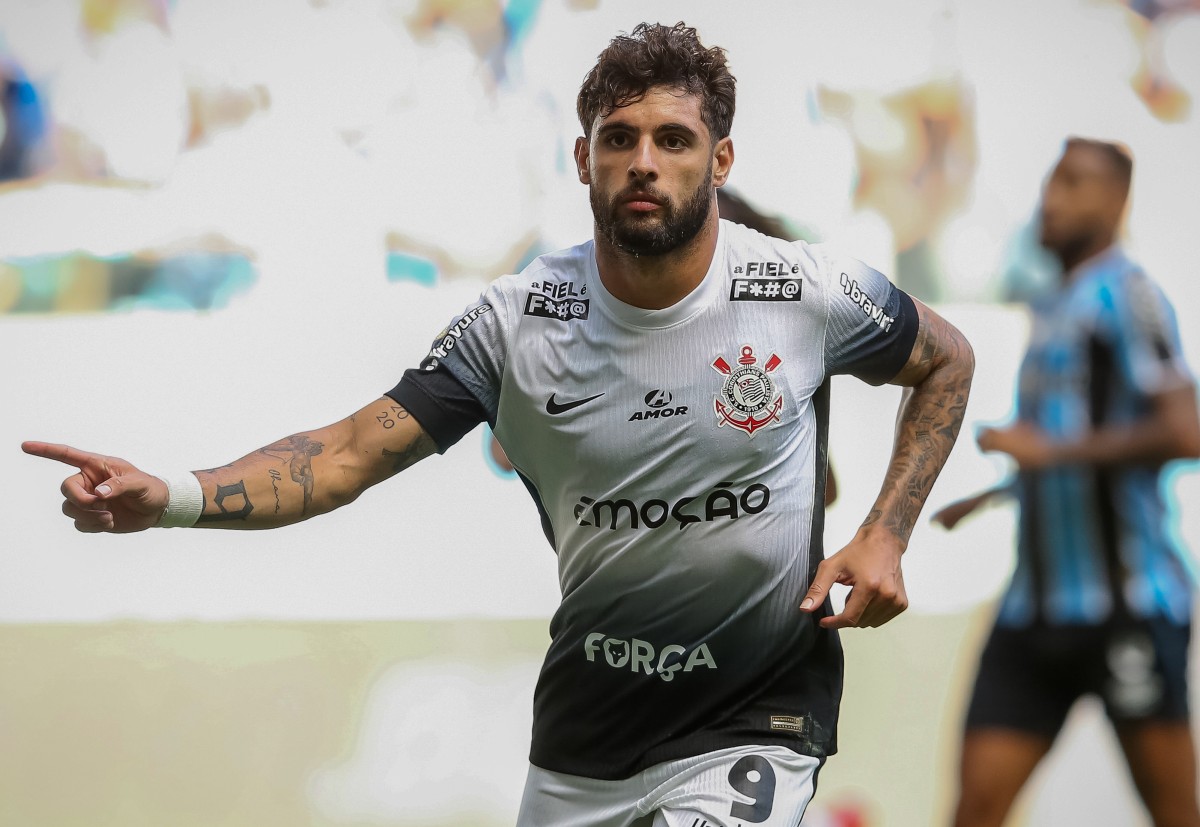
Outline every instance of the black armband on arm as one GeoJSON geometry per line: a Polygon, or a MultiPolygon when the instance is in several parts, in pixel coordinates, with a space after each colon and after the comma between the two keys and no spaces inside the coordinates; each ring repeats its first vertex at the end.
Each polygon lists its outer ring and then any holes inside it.
{"type": "Polygon", "coordinates": [[[848,372],[863,381],[876,386],[882,385],[893,379],[906,365],[911,355],[919,330],[919,316],[912,298],[902,290],[893,287],[892,301],[895,306],[887,308],[893,316],[893,320],[885,335],[876,335],[860,344],[853,353],[854,362],[849,368],[848,372]]]}
{"type": "Polygon", "coordinates": [[[404,407],[430,436],[438,447],[438,453],[443,453],[479,424],[489,420],[487,412],[475,396],[442,364],[431,370],[408,369],[398,384],[385,394],[404,407]]]}

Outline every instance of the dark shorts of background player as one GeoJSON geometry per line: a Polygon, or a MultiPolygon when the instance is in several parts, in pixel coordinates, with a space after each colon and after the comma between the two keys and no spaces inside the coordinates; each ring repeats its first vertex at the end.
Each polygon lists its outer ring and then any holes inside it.
{"type": "Polygon", "coordinates": [[[1001,728],[1055,737],[1071,708],[1080,697],[1090,694],[1100,697],[1110,720],[1117,725],[1188,720],[1187,659],[1191,628],[1159,618],[1098,625],[1065,626],[1041,624],[1018,628],[995,627],[983,652],[966,721],[966,729],[1001,728]]]}

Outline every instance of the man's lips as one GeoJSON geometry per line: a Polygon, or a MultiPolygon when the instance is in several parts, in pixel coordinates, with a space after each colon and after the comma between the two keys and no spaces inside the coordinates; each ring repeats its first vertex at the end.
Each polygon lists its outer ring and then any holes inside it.
{"type": "Polygon", "coordinates": [[[623,205],[629,209],[636,212],[649,212],[657,209],[661,206],[661,202],[646,194],[636,194],[625,197],[622,201],[623,205]]]}

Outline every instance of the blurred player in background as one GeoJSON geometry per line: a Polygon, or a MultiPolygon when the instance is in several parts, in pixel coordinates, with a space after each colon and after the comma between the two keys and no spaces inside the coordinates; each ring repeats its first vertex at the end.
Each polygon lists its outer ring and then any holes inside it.
{"type": "MultiPolygon", "coordinates": [[[[958,330],[862,263],[807,244],[768,237],[718,218],[715,193],[732,168],[735,85],[722,49],[702,47],[693,28],[643,25],[611,42],[585,80],[577,102],[583,133],[574,147],[578,178],[589,187],[594,240],[540,257],[520,274],[499,278],[437,338],[427,358],[386,395],[332,426],[290,436],[222,467],[159,479],[122,460],[46,443],[24,443],[25,451],[79,468],[63,485],[64,511],[82,532],[130,532],[161,525],[269,529],[333,510],[488,421],[534,498],[558,562],[563,596],[536,691],[530,767],[519,822],[522,827],[684,827],[736,823],[795,827],[814,792],[817,772],[834,750],[843,671],[838,628],[882,625],[907,607],[900,560],[922,506],[957,437],[973,373],[973,352],[958,330]],[[893,454],[875,505],[850,543],[826,559],[822,543],[829,382],[839,373],[905,386],[893,454]],[[852,587],[841,612],[826,600],[834,582],[852,587]]],[[[404,545],[403,523],[382,542],[404,545]]]]}
{"type": "Polygon", "coordinates": [[[1019,468],[1014,482],[949,505],[932,518],[947,528],[995,498],[1013,495],[1021,505],[1017,566],[982,657],[966,721],[961,760],[961,790],[955,818],[956,827],[999,827],[1029,775],[1050,749],[1073,703],[1084,694],[1099,694],[1116,731],[1138,791],[1157,827],[1200,826],[1196,797],[1196,764],[1188,711],[1187,663],[1194,586],[1169,531],[1159,483],[1165,462],[1200,455],[1200,434],[1194,381],[1183,361],[1174,312],[1160,290],[1116,244],[1131,183],[1132,158],[1121,145],[1072,137],[1045,186],[1041,218],[1041,243],[1061,261],[1063,277],[1058,292],[1036,307],[1031,342],[1019,372],[1016,424],[979,433],[979,448],[1011,455],[1019,468]]]}

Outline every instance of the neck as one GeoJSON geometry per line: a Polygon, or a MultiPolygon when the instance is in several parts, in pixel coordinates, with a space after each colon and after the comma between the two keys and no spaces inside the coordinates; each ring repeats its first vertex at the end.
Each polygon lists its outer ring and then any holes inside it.
{"type": "Polygon", "coordinates": [[[647,310],[657,310],[672,306],[693,291],[703,280],[708,271],[715,253],[719,226],[717,211],[713,209],[709,218],[695,237],[678,248],[662,255],[638,255],[617,248],[597,229],[595,233],[596,260],[601,281],[610,294],[624,303],[647,310]]]}
{"type": "Polygon", "coordinates": [[[1115,235],[1108,233],[1102,233],[1082,239],[1054,252],[1062,265],[1062,269],[1065,280],[1070,280],[1080,265],[1108,249],[1115,243],[1115,235]]]}

